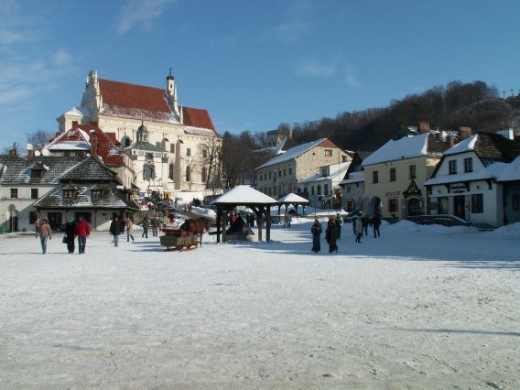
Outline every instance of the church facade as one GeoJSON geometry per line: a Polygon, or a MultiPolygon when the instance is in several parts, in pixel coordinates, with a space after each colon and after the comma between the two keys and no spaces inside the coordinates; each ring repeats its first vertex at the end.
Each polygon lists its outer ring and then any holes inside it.
{"type": "Polygon", "coordinates": [[[213,192],[220,187],[220,162],[218,158],[221,139],[215,128],[207,110],[180,106],[175,81],[171,73],[167,76],[164,89],[109,80],[99,78],[96,71],[90,71],[84,90],[80,107],[74,107],[58,118],[59,132],[66,132],[78,125],[90,124],[98,127],[108,134],[112,134],[118,142],[112,154],[125,154],[130,157],[131,165],[126,172],[132,177],[120,177],[123,183],[130,183],[138,188],[142,197],[150,196],[154,193],[166,198],[189,201],[195,197],[202,197],[213,192]]]}

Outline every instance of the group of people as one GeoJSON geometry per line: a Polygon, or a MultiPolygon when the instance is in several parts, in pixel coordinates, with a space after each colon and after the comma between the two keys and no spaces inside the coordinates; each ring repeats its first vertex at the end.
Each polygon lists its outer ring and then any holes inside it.
{"type": "MultiPolygon", "coordinates": [[[[90,234],[90,225],[81,215],[76,223],[71,217],[66,222],[64,230],[65,234],[62,242],[67,245],[68,253],[74,253],[75,247],[75,240],[78,239],[79,254],[84,254],[85,252],[86,241],[90,234]]],[[[35,220],[36,237],[40,236],[40,241],[43,255],[47,253],[48,241],[52,239],[52,230],[47,219],[43,218],[40,223],[40,219],[35,220]]]]}
{"type": "MultiPolygon", "coordinates": [[[[353,228],[355,236],[355,242],[360,244],[363,234],[368,235],[368,226],[371,225],[373,229],[374,238],[380,237],[380,231],[381,219],[379,215],[376,215],[370,219],[365,214],[361,217],[353,220],[353,228]]],[[[325,238],[329,247],[329,253],[338,252],[337,240],[341,238],[342,219],[339,213],[334,217],[329,218],[325,232],[325,238]]],[[[322,226],[318,219],[316,218],[311,228],[313,239],[312,251],[316,253],[321,251],[321,244],[320,240],[322,231],[322,226]]]]}

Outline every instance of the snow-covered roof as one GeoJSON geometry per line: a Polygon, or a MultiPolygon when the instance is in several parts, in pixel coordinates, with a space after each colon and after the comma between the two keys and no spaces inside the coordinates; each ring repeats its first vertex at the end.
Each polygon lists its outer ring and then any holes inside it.
{"type": "Polygon", "coordinates": [[[71,108],[63,115],[68,116],[86,117],[90,117],[90,112],[88,108],[87,107],[75,106],[71,108]]]}
{"type": "Polygon", "coordinates": [[[326,138],[322,138],[315,141],[311,142],[294,147],[288,150],[284,153],[275,157],[256,169],[261,169],[270,166],[274,165],[291,160],[312,149],[320,144],[326,140],[326,138]]]}
{"type": "Polygon", "coordinates": [[[244,205],[251,204],[273,204],[277,203],[274,199],[263,193],[247,185],[239,185],[230,190],[213,201],[211,204],[219,204],[232,203],[244,205]]]}
{"type": "Polygon", "coordinates": [[[508,164],[499,162],[496,162],[478,171],[474,172],[463,173],[452,175],[444,175],[432,178],[426,181],[424,185],[435,185],[440,184],[473,181],[491,179],[495,179],[500,176],[503,171],[507,168],[508,164]]]}
{"type": "Polygon", "coordinates": [[[210,137],[214,137],[216,134],[213,130],[205,128],[189,126],[186,126],[184,130],[186,134],[201,135],[210,137]]]}
{"type": "Polygon", "coordinates": [[[498,177],[496,181],[516,181],[520,180],[520,156],[519,156],[509,164],[507,166],[498,177]]]}
{"type": "Polygon", "coordinates": [[[322,175],[321,171],[315,174],[303,179],[298,182],[298,184],[303,183],[315,182],[320,181],[327,181],[336,179],[339,176],[344,176],[349,167],[351,163],[350,161],[344,163],[336,164],[329,166],[329,170],[330,174],[327,176],[322,175]]]}
{"type": "Polygon", "coordinates": [[[278,203],[309,203],[309,200],[306,199],[300,196],[293,193],[290,193],[278,199],[278,203]]]}
{"type": "Polygon", "coordinates": [[[445,155],[451,155],[474,150],[474,147],[478,137],[478,135],[476,134],[456,144],[447,150],[444,154],[445,155]]]}
{"type": "Polygon", "coordinates": [[[419,135],[404,137],[396,141],[394,140],[390,140],[384,145],[362,161],[362,166],[366,166],[389,161],[393,161],[402,159],[418,157],[427,155],[427,150],[429,133],[425,133],[419,135]]]}
{"type": "Polygon", "coordinates": [[[339,184],[343,185],[346,184],[350,184],[355,183],[364,182],[365,179],[364,174],[363,172],[351,172],[348,178],[341,181],[339,184]]]}

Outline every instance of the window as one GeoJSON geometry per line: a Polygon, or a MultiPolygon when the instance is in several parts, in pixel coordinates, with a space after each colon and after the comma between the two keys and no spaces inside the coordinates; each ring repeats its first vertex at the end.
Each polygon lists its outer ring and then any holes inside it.
{"type": "Polygon", "coordinates": [[[409,168],[409,178],[411,179],[415,179],[416,177],[416,165],[410,165],[409,168]]]}
{"type": "Polygon", "coordinates": [[[324,184],[324,195],[329,195],[329,186],[328,184],[324,184]]]}
{"type": "Polygon", "coordinates": [[[271,171],[269,171],[268,174],[269,179],[271,179],[271,171]]]}
{"type": "Polygon", "coordinates": [[[171,164],[169,166],[169,176],[168,174],[169,179],[174,180],[174,166],[175,165],[171,164]]]}
{"type": "Polygon", "coordinates": [[[143,180],[150,180],[154,178],[155,177],[154,172],[154,165],[143,166],[143,180]]]}
{"type": "Polygon", "coordinates": [[[281,177],[281,170],[282,169],[278,170],[278,177],[281,177]]]}
{"type": "Polygon", "coordinates": [[[38,169],[32,169],[31,172],[31,178],[41,178],[42,176],[42,170],[38,169]]]}
{"type": "Polygon", "coordinates": [[[464,161],[464,172],[473,172],[473,165],[472,163],[473,159],[471,158],[465,158],[464,161]]]}
{"type": "Polygon", "coordinates": [[[11,188],[10,192],[11,198],[14,199],[18,198],[18,189],[14,188],[11,188]]]}
{"type": "Polygon", "coordinates": [[[292,175],[292,168],[289,168],[289,175],[292,175]]]}
{"type": "Polygon", "coordinates": [[[332,150],[325,150],[325,157],[331,157],[332,155],[332,150]]]}
{"type": "Polygon", "coordinates": [[[396,199],[389,199],[388,202],[388,208],[390,213],[397,213],[398,209],[398,200],[396,199]]]}
{"type": "Polygon", "coordinates": [[[102,191],[100,190],[92,190],[92,198],[93,200],[100,199],[102,195],[102,191]]]}
{"type": "Polygon", "coordinates": [[[390,181],[392,182],[396,181],[396,169],[394,168],[390,168],[390,181]]]}
{"type": "Polygon", "coordinates": [[[154,157],[153,153],[146,153],[145,158],[146,161],[150,161],[153,162],[154,158],[154,157]]]}
{"type": "Polygon", "coordinates": [[[455,160],[450,160],[449,163],[449,174],[452,175],[457,174],[457,161],[455,160]]]}
{"type": "Polygon", "coordinates": [[[76,191],[74,190],[64,190],[63,193],[63,198],[66,199],[74,199],[76,191]]]}
{"type": "Polygon", "coordinates": [[[206,167],[202,167],[201,174],[201,180],[202,182],[206,182],[207,176],[207,169],[206,167]]]}
{"type": "Polygon", "coordinates": [[[36,189],[32,188],[31,191],[31,199],[38,199],[38,189],[36,189]]]}
{"type": "Polygon", "coordinates": [[[520,198],[518,194],[513,194],[512,197],[512,209],[515,210],[519,210],[520,208],[520,198]]]}
{"type": "Polygon", "coordinates": [[[471,212],[474,213],[483,213],[483,194],[472,194],[471,197],[471,212]]]}
{"type": "Polygon", "coordinates": [[[283,172],[283,176],[286,176],[286,169],[284,169],[283,172]]]}
{"type": "Polygon", "coordinates": [[[372,180],[373,184],[377,184],[378,182],[378,171],[373,171],[372,174],[372,180]]]}
{"type": "Polygon", "coordinates": [[[175,144],[170,144],[170,153],[175,153],[175,144]]]}
{"type": "Polygon", "coordinates": [[[191,156],[191,148],[187,148],[186,151],[186,156],[189,156],[187,157],[191,156]]]}
{"type": "Polygon", "coordinates": [[[439,197],[438,200],[438,213],[441,214],[448,214],[449,212],[449,198],[447,197],[439,197]]]}
{"type": "Polygon", "coordinates": [[[208,153],[207,149],[203,149],[203,154],[202,152],[203,158],[207,158],[208,154],[208,153]]]}
{"type": "Polygon", "coordinates": [[[191,181],[190,172],[190,167],[186,167],[186,181],[189,181],[187,182],[191,181]]]}

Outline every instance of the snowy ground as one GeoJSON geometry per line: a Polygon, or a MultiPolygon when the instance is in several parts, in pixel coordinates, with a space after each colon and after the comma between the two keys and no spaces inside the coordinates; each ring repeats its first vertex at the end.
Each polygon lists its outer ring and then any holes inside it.
{"type": "Polygon", "coordinates": [[[119,247],[112,247],[108,233],[94,232],[87,243],[86,255],[68,254],[59,234],[50,243],[49,253],[42,256],[39,241],[32,236],[0,235],[0,389],[420,389],[520,389],[520,234],[516,225],[490,232],[477,232],[467,228],[420,227],[406,222],[381,227],[381,238],[365,237],[361,244],[355,244],[350,224],[344,226],[338,254],[327,254],[325,241],[319,254],[311,252],[310,223],[294,219],[291,229],[273,226],[271,243],[253,242],[215,244],[215,236],[205,235],[203,248],[179,253],[165,251],[157,238],[143,238],[136,232],[136,243],[121,242],[119,247]]]}

